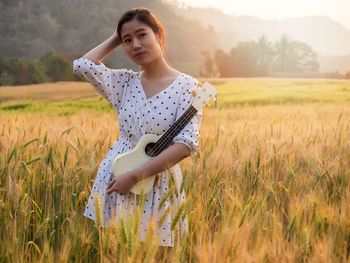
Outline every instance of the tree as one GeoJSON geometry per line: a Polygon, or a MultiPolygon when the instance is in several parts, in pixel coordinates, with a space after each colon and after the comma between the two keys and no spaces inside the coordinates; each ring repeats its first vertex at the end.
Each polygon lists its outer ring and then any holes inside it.
{"type": "Polygon", "coordinates": [[[13,80],[10,74],[10,71],[9,66],[3,58],[2,55],[1,50],[0,52],[0,86],[8,85],[12,85],[13,84],[13,80]]]}
{"type": "Polygon", "coordinates": [[[74,76],[71,62],[65,58],[63,56],[56,53],[52,50],[51,50],[41,57],[39,61],[46,74],[49,78],[50,80],[54,82],[59,81],[67,81],[74,80],[74,76]]]}
{"type": "Polygon", "coordinates": [[[214,58],[215,64],[219,72],[220,77],[231,77],[232,75],[232,67],[231,62],[229,57],[223,50],[219,49],[215,51],[214,58]]]}
{"type": "Polygon", "coordinates": [[[39,83],[43,82],[48,81],[47,77],[40,66],[37,61],[32,61],[22,60],[18,58],[14,58],[9,61],[9,67],[11,76],[13,80],[13,85],[19,85],[28,84],[39,83]]]}
{"type": "Polygon", "coordinates": [[[256,44],[253,40],[248,42],[239,42],[236,48],[232,48],[230,52],[230,56],[231,76],[236,77],[250,77],[254,76],[257,68],[257,59],[256,44]]]}
{"type": "Polygon", "coordinates": [[[263,34],[259,39],[257,43],[256,44],[256,50],[255,48],[257,62],[256,60],[256,68],[255,75],[258,76],[266,76],[269,74],[275,53],[273,49],[273,45],[272,42],[268,41],[266,36],[263,34]]]}
{"type": "Polygon", "coordinates": [[[274,46],[276,54],[275,60],[274,63],[274,70],[279,72],[296,71],[297,67],[297,55],[295,49],[295,45],[293,41],[290,41],[287,35],[283,34],[280,39],[280,40],[276,42],[274,46]]]}
{"type": "Polygon", "coordinates": [[[219,72],[218,73],[218,69],[216,67],[214,59],[211,56],[209,51],[201,51],[203,58],[202,68],[200,70],[200,76],[205,77],[217,77],[219,72]]]}
{"type": "Polygon", "coordinates": [[[350,71],[348,71],[345,75],[344,77],[347,79],[350,79],[350,71]]]}
{"type": "Polygon", "coordinates": [[[8,71],[8,66],[6,62],[3,58],[2,56],[2,52],[0,50],[0,76],[6,72],[4,71],[8,71]]]}
{"type": "Polygon", "coordinates": [[[297,58],[297,67],[299,71],[304,72],[318,72],[320,68],[320,66],[317,60],[317,56],[316,52],[314,52],[310,46],[305,43],[297,41],[294,41],[295,51],[297,58]]]}

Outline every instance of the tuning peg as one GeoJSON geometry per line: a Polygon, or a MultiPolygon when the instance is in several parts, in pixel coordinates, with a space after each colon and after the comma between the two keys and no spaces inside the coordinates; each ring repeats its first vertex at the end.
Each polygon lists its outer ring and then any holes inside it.
{"type": "Polygon", "coordinates": [[[195,89],[191,91],[191,94],[194,95],[197,93],[197,89],[196,91],[195,89]]]}
{"type": "Polygon", "coordinates": [[[211,104],[209,103],[207,104],[206,105],[205,107],[207,108],[210,108],[211,104]]]}
{"type": "Polygon", "coordinates": [[[202,87],[202,83],[200,82],[199,82],[195,85],[198,87],[202,87]]]}

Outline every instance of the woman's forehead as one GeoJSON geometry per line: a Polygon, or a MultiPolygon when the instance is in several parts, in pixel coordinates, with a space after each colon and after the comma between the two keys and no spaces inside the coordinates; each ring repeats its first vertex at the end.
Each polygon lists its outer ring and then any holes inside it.
{"type": "Polygon", "coordinates": [[[146,30],[146,31],[150,29],[150,27],[146,24],[135,19],[133,21],[127,22],[122,25],[121,32],[121,36],[122,38],[127,35],[131,35],[132,34],[140,32],[138,31],[146,30]]]}

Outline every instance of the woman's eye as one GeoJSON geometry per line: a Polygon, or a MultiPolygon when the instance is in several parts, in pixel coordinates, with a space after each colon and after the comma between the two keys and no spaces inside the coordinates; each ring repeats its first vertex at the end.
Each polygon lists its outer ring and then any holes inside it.
{"type": "Polygon", "coordinates": [[[145,33],[141,33],[140,36],[145,36],[147,34],[145,33]]]}
{"type": "Polygon", "coordinates": [[[130,40],[131,39],[126,39],[125,41],[124,39],[124,43],[128,43],[126,42],[130,40]]]}

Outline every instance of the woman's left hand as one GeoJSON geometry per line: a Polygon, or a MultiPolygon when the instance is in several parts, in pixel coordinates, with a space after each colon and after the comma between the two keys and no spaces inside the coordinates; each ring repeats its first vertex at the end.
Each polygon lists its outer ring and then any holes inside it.
{"type": "Polygon", "coordinates": [[[121,195],[125,195],[125,194],[129,193],[130,189],[137,183],[136,174],[132,171],[128,172],[127,172],[116,177],[110,182],[106,188],[106,193],[109,194],[110,194],[114,191],[121,195]]]}

